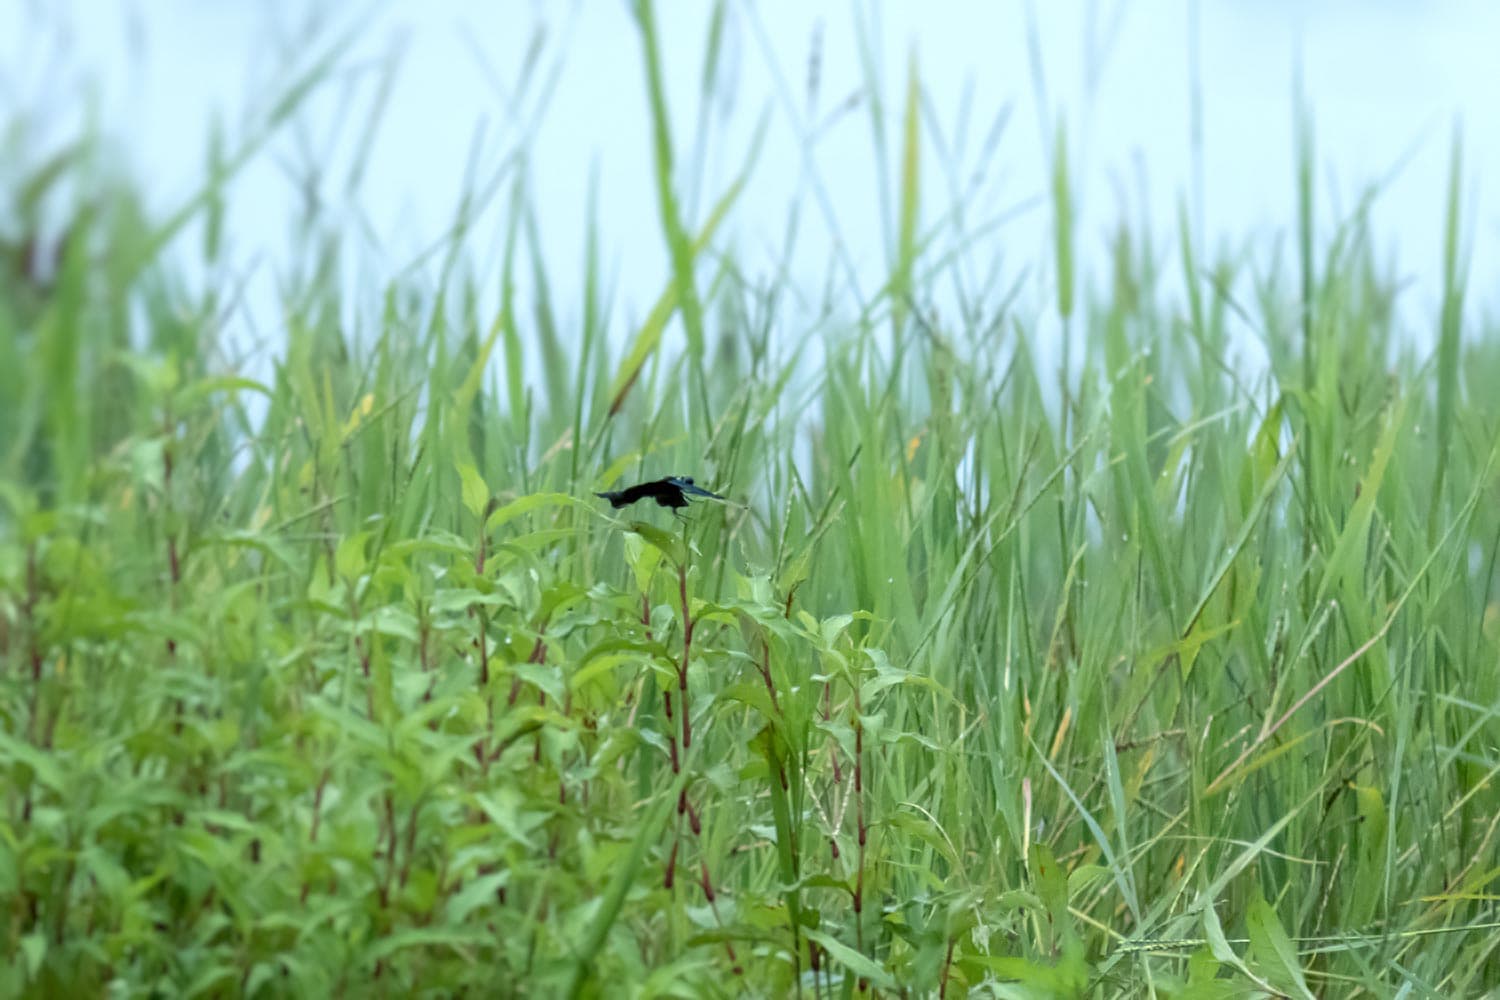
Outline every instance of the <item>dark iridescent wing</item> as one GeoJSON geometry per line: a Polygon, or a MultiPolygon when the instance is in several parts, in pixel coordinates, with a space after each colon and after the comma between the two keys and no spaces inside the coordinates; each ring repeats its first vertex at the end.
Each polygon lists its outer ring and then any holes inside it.
{"type": "Polygon", "coordinates": [[[692,477],[670,477],[664,481],[670,483],[686,495],[722,500],[727,498],[697,486],[692,477]]]}

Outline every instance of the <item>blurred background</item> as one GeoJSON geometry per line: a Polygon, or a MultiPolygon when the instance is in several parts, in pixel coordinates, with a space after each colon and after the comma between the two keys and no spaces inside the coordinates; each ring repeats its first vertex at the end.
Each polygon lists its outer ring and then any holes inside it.
{"type": "MultiPolygon", "coordinates": [[[[1414,337],[1431,336],[1439,306],[1443,219],[1455,130],[1462,130],[1462,181],[1473,239],[1474,310],[1491,308],[1496,216],[1483,197],[1500,145],[1499,87],[1500,6],[1479,1],[1150,0],[1146,2],[704,3],[676,0],[658,5],[679,187],[695,227],[741,171],[748,178],[725,238],[750,284],[786,281],[803,293],[806,321],[871,300],[890,268],[906,86],[913,67],[923,94],[922,225],[967,234],[971,281],[1012,284],[1044,302],[1050,277],[1034,266],[1050,228],[1048,174],[1062,136],[1079,205],[1076,245],[1086,273],[1100,274],[1113,229],[1123,221],[1169,254],[1184,221],[1205,252],[1253,256],[1263,268],[1294,254],[1297,108],[1302,101],[1313,121],[1320,242],[1370,194],[1370,226],[1391,270],[1408,288],[1399,305],[1414,337]]],[[[378,3],[8,0],[0,4],[0,110],[8,172],[33,167],[86,130],[98,132],[118,169],[142,181],[151,210],[167,216],[201,191],[214,147],[226,156],[250,140],[306,67],[328,58],[333,71],[256,150],[230,184],[218,267],[240,291],[227,331],[247,345],[277,342],[276,291],[317,228],[341,232],[348,277],[376,289],[391,275],[426,265],[452,226],[464,191],[472,192],[470,239],[481,267],[499,265],[507,203],[530,202],[562,328],[579,318],[585,242],[595,225],[615,335],[641,322],[669,276],[658,219],[640,41],[627,4],[394,0],[378,3]]],[[[181,253],[185,273],[203,278],[199,243],[181,253]]],[[[14,229],[14,205],[4,206],[0,224],[14,229]]]]}

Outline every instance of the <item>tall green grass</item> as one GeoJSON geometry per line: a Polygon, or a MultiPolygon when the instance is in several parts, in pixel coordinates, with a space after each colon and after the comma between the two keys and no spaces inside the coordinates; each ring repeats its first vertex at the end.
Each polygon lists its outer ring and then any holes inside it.
{"type": "MultiPolygon", "coordinates": [[[[1403,326],[1363,210],[1329,225],[1314,208],[1312,125],[1299,121],[1296,272],[1198,246],[1184,221],[1171,259],[1150,233],[1119,227],[1102,281],[1089,281],[1063,124],[1050,151],[1054,243],[1027,263],[1048,278],[1042,302],[997,284],[951,315],[933,302],[984,249],[983,226],[921,208],[917,192],[934,146],[915,58],[895,103],[872,68],[865,84],[887,197],[889,277],[873,298],[806,330],[784,296],[748,286],[726,243],[754,157],[723,187],[683,172],[667,109],[653,9],[635,11],[652,122],[656,202],[672,269],[639,329],[613,330],[592,229],[580,308],[556,311],[523,181],[506,202],[502,274],[479,276],[467,226],[487,192],[468,191],[436,277],[406,271],[362,310],[376,326],[350,330],[337,267],[309,268],[284,293],[286,336],[264,381],[216,362],[220,286],[191,294],[163,251],[194,218],[213,231],[235,173],[337,61],[321,56],[180,212],[155,220],[89,140],[32,169],[14,204],[71,191],[68,233],[52,276],[7,251],[0,322],[0,994],[521,995],[1465,996],[1500,987],[1495,880],[1500,869],[1500,603],[1495,331],[1465,318],[1467,218],[1455,140],[1442,311],[1429,330],[1403,326]],[[590,491],[672,471],[698,474],[738,503],[696,506],[685,519],[601,505],[590,491]],[[1038,363],[1039,339],[1062,324],[1074,340],[1064,374],[1038,363]],[[1259,373],[1233,361],[1246,329],[1269,361],[1259,373]],[[540,285],[526,316],[513,290],[523,276],[540,285]]],[[[722,13],[712,19],[703,100],[712,99],[722,13]]]]}

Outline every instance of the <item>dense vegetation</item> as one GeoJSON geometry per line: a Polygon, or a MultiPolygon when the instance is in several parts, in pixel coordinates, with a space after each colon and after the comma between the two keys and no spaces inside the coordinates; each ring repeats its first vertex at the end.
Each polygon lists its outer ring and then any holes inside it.
{"type": "MultiPolygon", "coordinates": [[[[39,164],[10,148],[0,311],[0,994],[7,995],[514,995],[1473,996],[1499,985],[1500,475],[1500,336],[1467,318],[1461,156],[1454,145],[1443,306],[1431,329],[1407,327],[1363,214],[1320,223],[1306,124],[1288,255],[1206,254],[1185,222],[1168,249],[1140,229],[1118,228],[1103,281],[1084,280],[1065,142],[1052,151],[1053,242],[1029,262],[1033,283],[991,283],[986,228],[923,209],[916,194],[930,162],[917,70],[894,100],[873,77],[865,101],[889,115],[889,279],[869,300],[807,311],[744,278],[731,245],[739,184],[693,219],[680,201],[652,14],[638,10],[655,139],[661,231],[673,265],[656,307],[636,330],[615,330],[593,240],[579,304],[556,309],[523,182],[513,185],[499,279],[473,266],[464,212],[433,267],[403,269],[375,300],[351,303],[339,257],[350,234],[317,230],[283,288],[284,329],[263,379],[226,361],[221,335],[235,280],[209,265],[202,289],[178,271],[189,233],[212,266],[234,177],[337,61],[314,61],[238,148],[216,149],[206,185],[179,212],[156,219],[91,139],[39,164]],[[692,473],[736,502],[615,512],[591,491],[673,472],[692,473]],[[53,266],[40,267],[27,235],[61,199],[69,219],[53,266]],[[1056,330],[1069,339],[1061,372],[1038,348],[1056,330]],[[1231,362],[1245,337],[1264,365],[1231,362]]],[[[706,47],[705,100],[714,86],[717,34],[706,47]]]]}

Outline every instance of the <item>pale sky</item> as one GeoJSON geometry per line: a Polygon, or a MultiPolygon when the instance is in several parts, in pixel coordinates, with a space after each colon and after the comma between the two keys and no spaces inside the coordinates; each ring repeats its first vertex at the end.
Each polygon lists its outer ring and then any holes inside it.
{"type": "MultiPolygon", "coordinates": [[[[1413,327],[1435,316],[1450,135],[1463,122],[1476,296],[1490,307],[1497,232],[1493,178],[1500,153],[1499,67],[1500,5],[1473,0],[1322,0],[1144,0],[940,2],[729,2],[723,65],[730,100],[700,117],[699,88],[708,3],[667,0],[656,5],[682,182],[695,225],[740,168],[762,112],[769,124],[754,174],[725,235],[755,279],[772,281],[793,198],[801,197],[801,232],[790,279],[815,297],[835,271],[870,297],[883,282],[895,179],[877,177],[869,107],[835,110],[863,85],[859,32],[876,39],[890,168],[897,169],[907,54],[914,53],[928,104],[922,211],[927,226],[959,204],[974,229],[1045,194],[1051,122],[1065,121],[1084,204],[1077,244],[1096,255],[1117,218],[1150,220],[1159,246],[1172,246],[1179,198],[1199,212],[1211,246],[1290,235],[1294,223],[1292,113],[1297,66],[1317,120],[1319,220],[1325,236],[1366,186],[1412,155],[1374,207],[1375,235],[1413,284],[1403,304],[1413,327]],[[1201,100],[1201,169],[1195,171],[1191,139],[1195,80],[1201,100]],[[820,90],[810,110],[806,82],[815,38],[820,38],[820,90]],[[1010,115],[990,158],[979,156],[986,132],[1006,107],[1010,115]],[[1027,33],[1033,20],[1041,80],[1034,74],[1027,33]],[[823,122],[808,159],[798,138],[823,122]],[[932,141],[934,125],[952,148],[945,161],[932,141]]],[[[54,148],[83,114],[97,118],[161,209],[177,205],[203,174],[209,122],[217,115],[233,139],[285,78],[288,41],[303,40],[315,51],[352,24],[362,26],[335,82],[316,94],[301,125],[280,135],[235,184],[228,230],[234,260],[264,293],[284,263],[290,224],[302,204],[288,165],[312,160],[330,167],[324,196],[334,207],[387,66],[395,66],[357,198],[360,214],[334,217],[368,234],[367,280],[399,270],[448,226],[471,157],[481,179],[495,174],[524,138],[530,187],[563,321],[576,321],[591,175],[596,177],[601,246],[622,332],[641,319],[668,277],[654,193],[640,41],[624,2],[394,0],[369,4],[176,0],[0,0],[0,117],[24,108],[40,115],[31,155],[54,148]],[[541,39],[529,94],[511,95],[529,46],[541,39]],[[555,73],[555,91],[543,106],[535,95],[555,73]]],[[[1047,210],[1038,204],[975,240],[971,269],[977,281],[996,254],[1008,276],[1029,268],[1036,300],[1047,299],[1047,210]]],[[[481,266],[498,267],[502,214],[493,207],[477,229],[481,266]]],[[[260,335],[274,335],[275,309],[250,294],[260,335]]]]}

